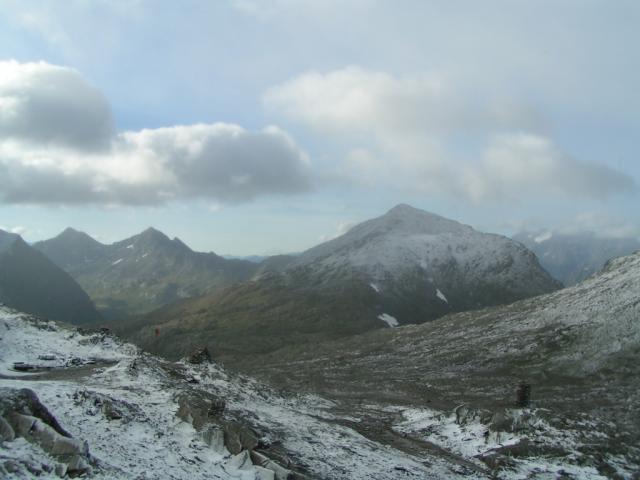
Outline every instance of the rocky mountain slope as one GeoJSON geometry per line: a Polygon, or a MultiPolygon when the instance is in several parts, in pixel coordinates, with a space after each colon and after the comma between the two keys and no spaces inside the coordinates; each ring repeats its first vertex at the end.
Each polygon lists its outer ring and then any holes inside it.
{"type": "MultiPolygon", "coordinates": [[[[290,390],[311,391],[360,406],[361,401],[413,405],[415,410],[402,413],[403,423],[394,427],[407,434],[453,449],[466,457],[519,474],[516,478],[631,478],[640,470],[640,367],[640,252],[610,261],[600,273],[571,288],[500,307],[449,315],[430,323],[377,331],[324,344],[285,349],[256,359],[246,358],[244,368],[290,390]],[[528,384],[533,408],[524,413],[513,410],[518,385],[528,384]],[[486,448],[499,420],[505,430],[500,448],[490,451],[486,448]]],[[[393,421],[393,411],[388,411],[388,422],[393,421]]]]}
{"type": "Polygon", "coordinates": [[[240,356],[250,353],[263,353],[293,344],[311,343],[409,323],[423,323],[449,313],[504,303],[552,291],[560,287],[539,265],[534,255],[520,244],[498,235],[485,234],[451,220],[400,204],[384,215],[356,226],[343,236],[313,248],[297,256],[284,256],[265,260],[252,281],[209,296],[177,304],[115,327],[124,335],[145,348],[175,358],[187,352],[195,342],[206,342],[217,358],[240,356]]]}
{"type": "Polygon", "coordinates": [[[157,230],[150,228],[135,236],[110,245],[101,244],[84,233],[69,228],[53,239],[36,243],[34,247],[42,252],[74,277],[96,303],[99,310],[108,318],[120,318],[133,314],[144,313],[167,304],[213,291],[250,278],[258,267],[255,263],[241,260],[227,260],[213,253],[194,252],[176,237],[172,240],[157,230]]]}
{"type": "Polygon", "coordinates": [[[267,480],[314,479],[356,480],[361,479],[473,479],[490,478],[489,471],[470,464],[455,454],[440,450],[409,448],[398,433],[398,448],[362,435],[349,426],[356,420],[345,414],[337,403],[312,395],[285,396],[253,379],[228,373],[219,366],[209,362],[205,351],[174,364],[143,353],[133,346],[123,343],[105,331],[90,332],[77,330],[0,307],[0,477],[21,479],[87,476],[98,479],[138,479],[142,478],[267,480]]]}
{"type": "Polygon", "coordinates": [[[523,232],[516,235],[512,238],[523,244],[537,255],[542,266],[554,277],[568,286],[574,285],[600,270],[609,259],[628,255],[640,249],[640,240],[633,238],[600,238],[593,233],[567,234],[550,231],[540,231],[536,232],[523,232]]]}
{"type": "Polygon", "coordinates": [[[0,302],[23,311],[58,320],[65,320],[80,324],[98,323],[102,318],[85,292],[70,276],[41,253],[30,246],[18,235],[0,230],[0,302]]]}

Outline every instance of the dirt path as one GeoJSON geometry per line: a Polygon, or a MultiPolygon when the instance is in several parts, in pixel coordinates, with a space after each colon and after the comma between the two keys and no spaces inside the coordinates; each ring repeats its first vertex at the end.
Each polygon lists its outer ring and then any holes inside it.
{"type": "Polygon", "coordinates": [[[97,360],[95,363],[78,366],[60,367],[47,369],[37,370],[32,373],[27,373],[19,376],[5,375],[0,374],[0,379],[37,381],[44,380],[81,380],[91,375],[95,370],[115,365],[119,361],[109,360],[97,360]]]}

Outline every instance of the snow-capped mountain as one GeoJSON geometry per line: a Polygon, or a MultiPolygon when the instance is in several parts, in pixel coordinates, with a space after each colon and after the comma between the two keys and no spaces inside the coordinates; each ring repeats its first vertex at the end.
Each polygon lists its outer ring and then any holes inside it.
{"type": "Polygon", "coordinates": [[[548,230],[535,232],[523,232],[516,235],[512,238],[523,244],[537,255],[542,266],[554,277],[568,286],[573,285],[583,280],[600,270],[609,259],[630,254],[640,249],[640,240],[631,237],[627,238],[608,238],[598,237],[595,233],[589,232],[571,234],[548,230]]]}
{"type": "Polygon", "coordinates": [[[455,455],[416,449],[397,448],[363,436],[351,427],[353,418],[345,414],[339,404],[314,395],[285,396],[253,379],[228,373],[218,365],[208,361],[206,351],[175,364],[140,352],[135,346],[122,342],[105,331],[81,331],[0,307],[0,478],[14,479],[88,477],[100,480],[148,479],[293,480],[425,479],[490,478],[488,470],[469,466],[455,455]]]}
{"type": "Polygon", "coordinates": [[[398,205],[382,216],[357,225],[340,237],[308,250],[294,260],[288,270],[302,272],[320,284],[339,281],[345,274],[354,275],[367,282],[380,298],[380,302],[392,311],[380,312],[394,317],[401,323],[418,323],[438,317],[445,313],[510,302],[552,291],[561,287],[540,266],[533,254],[521,245],[503,236],[479,232],[470,227],[434,214],[405,205],[398,205]]]}
{"type": "Polygon", "coordinates": [[[520,244],[502,236],[480,233],[465,225],[404,205],[399,205],[384,215],[356,226],[343,236],[313,248],[297,256],[280,257],[267,268],[260,268],[253,280],[218,293],[173,305],[121,326],[119,332],[150,351],[173,357],[183,355],[195,340],[207,343],[217,358],[269,352],[292,344],[301,345],[411,323],[421,323],[438,318],[448,313],[504,303],[548,292],[561,287],[539,265],[534,255],[520,244]],[[162,333],[159,337],[153,334],[157,327],[162,333]]]}
{"type": "Polygon", "coordinates": [[[210,292],[249,278],[257,268],[256,263],[239,260],[227,260],[213,253],[195,252],[177,238],[171,239],[158,230],[150,228],[143,232],[127,239],[108,245],[98,242],[85,233],[67,229],[55,238],[33,245],[72,275],[89,294],[107,318],[119,318],[132,314],[143,313],[176,301],[210,292]]]}
{"type": "Polygon", "coordinates": [[[89,324],[103,320],[87,295],[71,276],[57,266],[43,254],[30,246],[18,235],[0,230],[0,302],[27,312],[59,320],[63,319],[78,324],[89,324]]]}

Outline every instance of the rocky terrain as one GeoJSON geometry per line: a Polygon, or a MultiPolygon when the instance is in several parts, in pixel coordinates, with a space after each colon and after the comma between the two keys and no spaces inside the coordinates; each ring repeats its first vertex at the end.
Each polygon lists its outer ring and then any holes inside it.
{"type": "Polygon", "coordinates": [[[86,291],[106,318],[113,319],[146,312],[177,301],[215,291],[251,277],[257,268],[256,263],[243,260],[225,259],[213,253],[195,252],[177,238],[170,239],[161,232],[151,228],[137,235],[110,245],[104,245],[84,233],[68,228],[55,238],[34,244],[34,248],[38,249],[71,275],[86,291]]]}
{"type": "Polygon", "coordinates": [[[555,278],[559,280],[566,286],[571,286],[587,278],[601,269],[608,260],[618,257],[628,255],[640,249],[640,240],[636,238],[608,238],[600,237],[591,232],[571,234],[548,230],[533,232],[523,232],[516,235],[512,238],[523,244],[537,255],[542,266],[555,278]]]}
{"type": "Polygon", "coordinates": [[[366,416],[370,403],[387,405],[385,411],[374,415],[379,426],[390,425],[396,430],[427,441],[498,470],[501,478],[595,478],[636,478],[640,468],[640,397],[638,393],[640,377],[640,253],[610,261],[599,274],[571,288],[495,308],[449,315],[430,323],[377,331],[325,344],[283,349],[270,355],[245,359],[244,368],[288,390],[314,392],[343,402],[366,416]],[[515,409],[518,389],[526,385],[530,390],[530,409],[515,409]],[[400,411],[397,405],[411,406],[400,411]],[[494,437],[496,429],[503,432],[494,437]]]}
{"type": "Polygon", "coordinates": [[[33,317],[2,307],[0,315],[0,478],[45,478],[79,476],[101,479],[131,479],[135,478],[280,480],[285,479],[406,479],[490,478],[489,470],[470,464],[457,455],[417,447],[407,440],[394,446],[363,435],[351,426],[362,421],[347,414],[340,404],[314,395],[284,395],[253,379],[227,372],[218,365],[210,362],[208,353],[202,350],[175,364],[141,352],[134,346],[122,342],[104,330],[89,332],[33,317]]]}
{"type": "Polygon", "coordinates": [[[282,256],[265,260],[252,280],[211,295],[175,304],[135,319],[112,324],[118,332],[149,351],[176,358],[186,353],[195,342],[205,342],[216,357],[222,359],[272,351],[285,346],[313,343],[411,323],[423,323],[452,312],[476,309],[485,306],[501,304],[555,290],[561,285],[549,276],[538,263],[535,255],[518,243],[501,236],[482,233],[460,223],[400,204],[384,215],[356,226],[343,236],[315,247],[297,256],[282,256]]]}
{"type": "Polygon", "coordinates": [[[88,296],[72,277],[56,265],[40,252],[30,246],[18,235],[0,230],[0,302],[20,310],[58,320],[71,322],[79,325],[100,322],[102,318],[88,296]]]}

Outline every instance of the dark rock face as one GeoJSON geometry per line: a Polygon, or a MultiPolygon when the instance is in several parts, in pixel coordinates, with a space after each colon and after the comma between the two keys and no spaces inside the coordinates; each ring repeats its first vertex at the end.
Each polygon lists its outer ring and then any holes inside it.
{"type": "MultiPolygon", "coordinates": [[[[99,322],[102,318],[87,295],[72,277],[41,253],[24,242],[21,238],[17,237],[0,251],[0,302],[21,311],[60,321],[77,324],[87,324],[99,322]]],[[[6,232],[0,231],[0,238],[7,236],[6,232]]]]}

